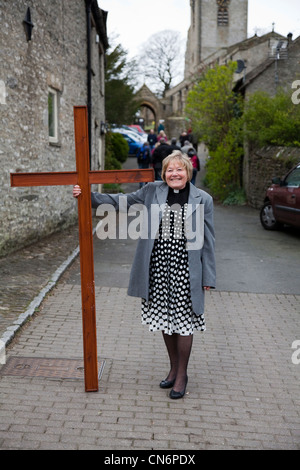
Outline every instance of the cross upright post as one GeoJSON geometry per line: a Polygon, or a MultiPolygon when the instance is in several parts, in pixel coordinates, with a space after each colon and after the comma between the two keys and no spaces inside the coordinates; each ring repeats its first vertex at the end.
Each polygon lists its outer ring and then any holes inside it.
{"type": "Polygon", "coordinates": [[[87,106],[74,106],[75,147],[76,155],[76,172],[25,173],[11,173],[11,187],[34,186],[70,185],[79,184],[83,191],[78,199],[78,212],[81,282],[83,341],[85,392],[98,392],[98,368],[96,322],[95,288],[92,225],[92,217],[90,188],[91,184],[137,182],[149,182],[154,180],[154,169],[91,171],[89,167],[89,147],[87,106]]]}

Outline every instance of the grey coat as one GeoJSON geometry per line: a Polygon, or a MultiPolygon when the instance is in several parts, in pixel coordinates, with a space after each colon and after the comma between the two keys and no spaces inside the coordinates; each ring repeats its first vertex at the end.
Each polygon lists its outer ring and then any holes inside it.
{"type": "MultiPolygon", "coordinates": [[[[149,183],[137,191],[126,195],[120,194],[113,195],[96,193],[92,193],[92,207],[96,208],[103,204],[111,204],[115,209],[125,211],[135,204],[143,204],[143,230],[139,239],[131,271],[128,291],[128,295],[148,300],[149,294],[149,274],[150,260],[155,238],[157,234],[168,194],[168,185],[162,182],[149,183]]],[[[214,247],[215,242],[213,220],[213,201],[210,195],[190,184],[185,234],[188,241],[187,245],[190,277],[191,295],[194,313],[198,315],[204,313],[204,286],[215,288],[216,277],[214,247]]]]}

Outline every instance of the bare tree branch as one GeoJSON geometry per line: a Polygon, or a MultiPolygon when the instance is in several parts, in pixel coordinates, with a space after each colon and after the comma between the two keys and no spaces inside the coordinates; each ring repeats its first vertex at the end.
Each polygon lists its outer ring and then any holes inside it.
{"type": "Polygon", "coordinates": [[[168,90],[173,86],[176,79],[179,80],[182,75],[183,70],[183,42],[180,33],[172,30],[166,30],[155,34],[150,37],[147,43],[144,44],[142,52],[139,58],[139,67],[140,71],[148,81],[149,86],[154,86],[158,94],[164,96],[167,90],[168,90]]]}

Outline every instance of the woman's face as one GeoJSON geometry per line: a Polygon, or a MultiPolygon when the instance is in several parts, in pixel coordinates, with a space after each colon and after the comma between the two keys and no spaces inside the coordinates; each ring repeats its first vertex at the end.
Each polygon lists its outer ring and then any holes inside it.
{"type": "Polygon", "coordinates": [[[185,187],[188,180],[188,175],[186,170],[183,164],[179,161],[175,159],[174,160],[170,162],[166,170],[165,174],[165,178],[167,183],[170,188],[179,190],[184,188],[185,187]]]}

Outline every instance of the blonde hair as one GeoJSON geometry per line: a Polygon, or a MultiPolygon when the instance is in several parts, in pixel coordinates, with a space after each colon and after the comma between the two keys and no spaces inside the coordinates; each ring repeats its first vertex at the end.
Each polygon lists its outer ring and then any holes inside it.
{"type": "Polygon", "coordinates": [[[176,160],[181,163],[186,170],[187,171],[188,181],[190,182],[192,178],[193,174],[193,166],[188,156],[180,151],[181,150],[174,150],[171,154],[164,159],[162,163],[162,169],[161,176],[163,181],[166,182],[165,175],[167,168],[172,161],[176,160]]]}

